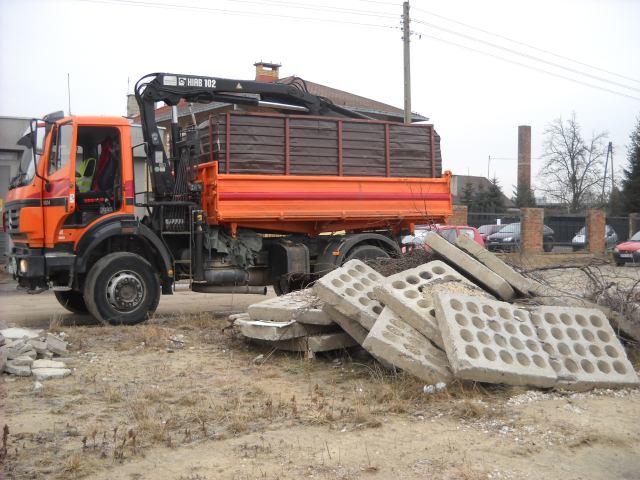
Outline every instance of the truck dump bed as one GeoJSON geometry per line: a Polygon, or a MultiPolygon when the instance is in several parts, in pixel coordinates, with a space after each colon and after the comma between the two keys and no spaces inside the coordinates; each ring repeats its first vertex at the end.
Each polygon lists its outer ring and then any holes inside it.
{"type": "Polygon", "coordinates": [[[326,117],[313,117],[306,115],[284,115],[268,113],[238,113],[232,112],[211,116],[208,122],[200,126],[203,161],[219,161],[220,173],[316,175],[434,178],[442,176],[442,165],[440,147],[440,138],[431,124],[417,124],[409,125],[393,122],[326,117]]]}
{"type": "Polygon", "coordinates": [[[201,127],[202,151],[198,174],[203,186],[203,208],[207,213],[207,223],[277,232],[304,233],[312,235],[328,232],[386,229],[397,231],[411,229],[413,224],[445,221],[451,214],[450,173],[443,174],[438,137],[432,125],[406,125],[398,123],[325,117],[289,116],[266,113],[225,113],[211,117],[209,122],[201,127]]]}

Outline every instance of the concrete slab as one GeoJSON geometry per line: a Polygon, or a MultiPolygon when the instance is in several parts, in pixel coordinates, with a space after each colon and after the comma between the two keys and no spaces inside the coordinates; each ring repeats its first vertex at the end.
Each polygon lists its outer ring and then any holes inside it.
{"type": "Polygon", "coordinates": [[[0,334],[2,334],[5,339],[12,340],[27,338],[28,339],[41,337],[44,331],[39,329],[21,328],[7,328],[0,330],[0,334]]]}
{"type": "Polygon", "coordinates": [[[6,349],[4,346],[0,346],[0,372],[4,371],[5,366],[7,361],[6,349]]]}
{"type": "Polygon", "coordinates": [[[637,386],[639,382],[633,367],[629,361],[625,351],[608,321],[601,311],[597,309],[543,306],[533,310],[531,317],[544,351],[549,355],[551,364],[558,376],[560,385],[568,389],[583,390],[593,388],[605,388],[625,386],[637,386]]]}
{"type": "Polygon", "coordinates": [[[447,355],[454,373],[458,378],[482,382],[545,387],[555,386],[557,375],[551,366],[548,354],[542,349],[528,311],[514,306],[509,303],[475,297],[442,293],[435,295],[436,315],[441,331],[447,355]]]}
{"type": "Polygon", "coordinates": [[[29,339],[28,342],[38,354],[43,354],[49,351],[47,349],[47,345],[46,341],[42,341],[38,339],[29,339]]]}
{"type": "Polygon", "coordinates": [[[31,376],[31,370],[30,366],[19,365],[15,365],[12,360],[8,360],[4,367],[4,371],[7,373],[18,376],[31,376]]]}
{"type": "Polygon", "coordinates": [[[332,306],[324,303],[323,310],[332,320],[332,321],[338,325],[360,345],[363,343],[368,333],[368,331],[355,320],[341,313],[332,306]]]}
{"type": "Polygon", "coordinates": [[[477,284],[485,287],[504,300],[511,300],[515,295],[513,288],[505,280],[481,263],[434,232],[429,232],[425,237],[425,242],[432,250],[445,259],[456,268],[470,276],[477,284]]]}
{"type": "Polygon", "coordinates": [[[294,321],[282,322],[257,321],[251,320],[237,319],[234,324],[245,337],[255,339],[271,341],[286,340],[326,332],[327,327],[323,326],[301,324],[294,321]]]}
{"type": "Polygon", "coordinates": [[[61,361],[56,361],[45,359],[39,359],[34,361],[31,365],[32,369],[48,368],[65,368],[66,364],[61,361]]]}
{"type": "Polygon", "coordinates": [[[69,369],[63,368],[39,368],[37,369],[33,369],[32,373],[38,381],[48,380],[55,379],[61,379],[68,376],[73,372],[69,369]]]}
{"type": "Polygon", "coordinates": [[[312,289],[305,289],[303,290],[295,291],[288,294],[272,298],[253,304],[248,307],[248,314],[252,320],[275,321],[287,321],[294,320],[300,323],[319,325],[331,325],[333,322],[326,313],[323,312],[322,307],[324,303],[314,294],[312,289]]]}
{"type": "Polygon", "coordinates": [[[534,282],[521,274],[504,262],[494,254],[478,244],[470,238],[465,235],[459,235],[456,241],[456,245],[502,278],[507,282],[522,295],[529,295],[534,287],[534,282]]]}
{"type": "Polygon", "coordinates": [[[314,291],[318,297],[326,303],[332,306],[341,313],[356,320],[368,331],[372,328],[383,307],[375,298],[373,291],[374,286],[381,281],[384,277],[359,260],[351,260],[318,280],[314,287],[314,291]]]}
{"type": "Polygon", "coordinates": [[[67,342],[56,336],[50,333],[47,333],[46,340],[47,345],[47,349],[55,354],[63,356],[67,354],[67,342]]]}
{"type": "Polygon", "coordinates": [[[362,345],[375,356],[381,358],[387,362],[429,383],[434,383],[440,381],[450,381],[451,373],[445,353],[436,347],[425,337],[407,323],[401,320],[390,307],[385,307],[362,345]]]}
{"type": "Polygon", "coordinates": [[[424,290],[427,285],[439,282],[456,282],[467,285],[468,287],[478,289],[475,285],[451,267],[440,260],[427,263],[415,268],[406,270],[383,279],[379,284],[374,287],[374,293],[378,301],[391,308],[401,319],[442,348],[442,340],[435,316],[435,309],[431,292],[425,294],[424,290]]]}
{"type": "Polygon", "coordinates": [[[26,366],[31,367],[34,362],[34,359],[28,356],[24,355],[15,358],[11,360],[12,365],[17,366],[26,366]]]}
{"type": "Polygon", "coordinates": [[[337,332],[335,333],[330,333],[277,341],[270,343],[274,348],[287,351],[312,352],[316,353],[321,352],[344,349],[358,345],[356,341],[345,332],[337,332]]]}

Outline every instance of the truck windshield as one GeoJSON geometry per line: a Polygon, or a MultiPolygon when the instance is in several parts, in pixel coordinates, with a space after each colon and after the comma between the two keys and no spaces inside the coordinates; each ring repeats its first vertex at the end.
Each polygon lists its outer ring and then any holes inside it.
{"type": "MultiPolygon", "coordinates": [[[[31,139],[31,134],[29,128],[26,131],[17,143],[22,146],[25,147],[21,155],[18,173],[11,181],[9,187],[11,189],[29,184],[33,180],[35,173],[35,165],[33,159],[33,149],[31,139]]],[[[46,133],[44,125],[37,127],[37,134],[38,150],[41,151],[43,146],[46,133]]],[[[40,155],[36,154],[36,163],[39,164],[40,159],[40,155]]]]}

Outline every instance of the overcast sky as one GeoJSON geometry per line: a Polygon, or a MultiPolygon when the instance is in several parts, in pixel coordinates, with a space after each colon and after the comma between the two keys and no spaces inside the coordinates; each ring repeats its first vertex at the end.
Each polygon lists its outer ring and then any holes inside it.
{"type": "MultiPolygon", "coordinates": [[[[67,72],[71,79],[71,109],[74,114],[125,115],[125,95],[138,78],[149,72],[164,71],[234,78],[253,78],[255,60],[282,62],[281,76],[297,76],[403,107],[402,45],[399,27],[402,5],[396,1],[360,0],[322,1],[270,0],[0,0],[0,115],[35,116],[67,107],[67,72]],[[156,8],[164,2],[175,7],[156,8]]],[[[517,125],[531,124],[533,157],[541,155],[544,127],[550,120],[576,112],[585,134],[607,129],[614,144],[616,165],[624,163],[628,136],[640,111],[640,2],[632,0],[543,0],[529,1],[497,0],[412,0],[412,60],[413,110],[431,118],[442,138],[444,166],[458,174],[486,175],[488,156],[509,159],[492,161],[490,174],[498,177],[508,195],[516,179],[517,125]],[[440,40],[459,44],[633,97],[628,98],[493,58],[440,40]],[[436,14],[618,74],[606,73],[447,21],[436,14]],[[478,42],[474,37],[508,48],[511,52],[478,42]],[[561,69],[549,63],[588,73],[591,77],[561,69]],[[519,56],[513,52],[520,52],[550,63],[519,56]]],[[[534,159],[534,177],[541,161],[534,159]]]]}

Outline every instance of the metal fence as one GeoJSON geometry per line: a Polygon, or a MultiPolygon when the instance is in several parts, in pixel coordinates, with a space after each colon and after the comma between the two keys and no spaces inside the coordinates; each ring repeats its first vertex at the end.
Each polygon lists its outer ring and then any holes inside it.
{"type": "Polygon", "coordinates": [[[627,217],[606,217],[606,223],[612,227],[615,232],[617,236],[618,241],[625,241],[629,239],[631,235],[636,232],[630,232],[629,229],[630,224],[628,215],[627,217]]]}
{"type": "Polygon", "coordinates": [[[515,223],[520,222],[520,212],[496,213],[487,213],[471,212],[467,214],[468,225],[477,228],[484,225],[506,225],[510,223],[515,223]]]}
{"type": "Polygon", "coordinates": [[[572,242],[575,237],[576,239],[575,248],[584,248],[584,246],[578,242],[580,234],[584,235],[586,227],[586,217],[583,215],[567,215],[553,215],[545,216],[544,220],[544,224],[553,230],[554,245],[559,246],[570,247],[574,245],[572,242]]]}

